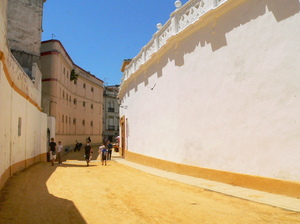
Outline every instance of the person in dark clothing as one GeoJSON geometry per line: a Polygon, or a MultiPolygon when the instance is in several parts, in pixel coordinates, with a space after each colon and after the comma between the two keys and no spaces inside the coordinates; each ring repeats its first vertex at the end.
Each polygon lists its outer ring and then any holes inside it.
{"type": "Polygon", "coordinates": [[[108,141],[107,144],[108,153],[107,158],[109,160],[111,160],[112,151],[112,147],[113,147],[110,141],[108,141]]]}
{"type": "Polygon", "coordinates": [[[82,143],[78,143],[77,139],[76,142],[76,144],[74,149],[74,153],[77,149],[79,152],[82,146],[82,143]]]}
{"type": "Polygon", "coordinates": [[[52,166],[54,166],[54,162],[56,159],[56,143],[54,142],[54,138],[51,138],[51,142],[49,144],[50,150],[49,154],[50,152],[50,159],[52,163],[52,166]]]}
{"type": "Polygon", "coordinates": [[[90,141],[89,143],[88,141],[85,147],[85,157],[87,164],[88,167],[90,162],[90,161],[92,157],[93,151],[90,145],[90,141]]]}

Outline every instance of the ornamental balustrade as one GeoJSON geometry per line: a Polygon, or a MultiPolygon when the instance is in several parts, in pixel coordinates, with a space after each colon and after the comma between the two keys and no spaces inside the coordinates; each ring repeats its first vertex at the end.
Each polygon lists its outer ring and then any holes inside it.
{"type": "Polygon", "coordinates": [[[172,36],[176,35],[181,32],[192,24],[199,20],[202,16],[211,10],[216,8],[228,0],[191,0],[182,6],[181,7],[181,2],[177,0],[174,6],[178,5],[176,10],[170,15],[170,19],[163,25],[157,24],[158,31],[153,35],[153,37],[148,44],[144,46],[138,55],[132,59],[130,64],[127,65],[123,73],[122,84],[125,81],[145,63],[151,59],[152,55],[160,50],[167,42],[172,36]]]}

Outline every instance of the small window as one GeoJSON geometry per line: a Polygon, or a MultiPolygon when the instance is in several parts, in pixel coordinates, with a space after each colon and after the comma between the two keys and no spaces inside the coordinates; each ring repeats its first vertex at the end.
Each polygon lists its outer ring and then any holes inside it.
{"type": "Polygon", "coordinates": [[[83,120],[82,123],[83,126],[85,126],[85,120],[83,120]]]}
{"type": "Polygon", "coordinates": [[[83,107],[85,107],[86,103],[87,102],[83,101],[83,107]]]}
{"type": "Polygon", "coordinates": [[[86,88],[86,84],[84,82],[83,84],[83,88],[85,89],[86,88]]]}
{"type": "Polygon", "coordinates": [[[77,103],[77,99],[75,97],[74,101],[74,105],[78,104],[77,103]]]}
{"type": "Polygon", "coordinates": [[[91,121],[90,126],[93,127],[93,121],[91,121]]]}
{"type": "Polygon", "coordinates": [[[93,109],[93,104],[91,104],[91,109],[93,109]]]}
{"type": "Polygon", "coordinates": [[[91,88],[91,92],[94,92],[94,88],[92,86],[91,88]]]}
{"type": "Polygon", "coordinates": [[[76,119],[74,117],[73,122],[73,124],[76,125],[76,119]]]}

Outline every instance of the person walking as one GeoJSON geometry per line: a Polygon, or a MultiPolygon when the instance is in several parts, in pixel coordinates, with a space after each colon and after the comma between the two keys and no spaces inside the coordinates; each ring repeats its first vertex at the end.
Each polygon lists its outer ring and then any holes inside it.
{"type": "Polygon", "coordinates": [[[63,144],[62,146],[61,141],[58,142],[57,153],[58,161],[58,165],[62,165],[62,158],[63,144]]]}
{"type": "Polygon", "coordinates": [[[107,162],[107,155],[108,151],[105,147],[104,145],[103,145],[99,147],[99,149],[98,153],[100,153],[100,156],[102,164],[103,166],[105,163],[105,167],[107,164],[106,160],[107,162]]]}
{"type": "Polygon", "coordinates": [[[49,143],[50,151],[49,150],[50,155],[50,159],[52,163],[52,166],[54,166],[54,162],[56,159],[56,147],[57,149],[56,144],[54,141],[54,138],[51,138],[51,142],[49,143]]]}
{"type": "Polygon", "coordinates": [[[107,160],[111,160],[112,151],[112,147],[113,147],[110,141],[108,141],[107,144],[108,153],[107,156],[107,160]]]}
{"type": "Polygon", "coordinates": [[[87,164],[88,167],[90,162],[90,161],[92,157],[93,151],[90,145],[90,142],[87,142],[85,148],[85,157],[87,164]]]}

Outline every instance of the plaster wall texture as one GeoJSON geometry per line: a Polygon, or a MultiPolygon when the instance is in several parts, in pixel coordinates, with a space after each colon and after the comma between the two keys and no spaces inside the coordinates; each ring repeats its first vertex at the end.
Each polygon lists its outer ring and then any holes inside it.
{"type": "MultiPolygon", "coordinates": [[[[12,166],[16,166],[16,172],[32,164],[26,164],[26,160],[38,161],[42,160],[41,155],[45,154],[47,149],[46,145],[47,141],[46,130],[47,132],[47,116],[38,109],[36,105],[31,102],[27,99],[19,92],[10,85],[4,72],[3,65],[1,63],[0,82],[0,98],[3,108],[5,108],[0,115],[1,124],[0,135],[0,154],[1,158],[0,173],[1,176],[12,166]],[[21,132],[19,136],[19,125],[20,125],[21,132]]],[[[2,176],[0,183],[3,184],[2,176]]],[[[13,175],[13,172],[8,174],[13,175]]]]}
{"type": "Polygon", "coordinates": [[[126,149],[133,152],[173,162],[219,170],[294,181],[300,181],[300,158],[299,154],[300,142],[300,125],[299,121],[300,107],[300,73],[299,57],[300,47],[299,43],[300,27],[299,1],[241,1],[241,4],[226,12],[221,12],[225,7],[216,10],[217,15],[213,21],[207,22],[204,26],[200,23],[194,24],[192,33],[190,28],[173,37],[160,52],[156,54],[151,62],[145,64],[124,83],[119,95],[123,106],[128,109],[120,108],[120,117],[126,116],[126,149]]]}
{"type": "MultiPolygon", "coordinates": [[[[31,79],[27,76],[11,54],[6,39],[7,32],[6,28],[7,12],[6,8],[7,4],[7,0],[5,0],[0,3],[0,87],[0,101],[3,109],[0,114],[1,129],[0,130],[0,189],[8,178],[16,172],[38,161],[43,160],[42,156],[45,154],[47,149],[46,144],[47,118],[46,114],[42,113],[40,109],[41,90],[37,84],[32,83],[31,79]]],[[[38,79],[40,75],[38,68],[35,68],[35,75],[38,79]]]]}
{"type": "Polygon", "coordinates": [[[43,8],[43,4],[44,0],[9,0],[8,9],[8,36],[10,47],[10,49],[21,51],[34,55],[39,56],[41,43],[42,21],[43,8]]]}
{"type": "Polygon", "coordinates": [[[7,109],[0,113],[1,126],[0,131],[0,154],[1,158],[0,169],[0,175],[2,175],[10,165],[10,152],[9,147],[10,149],[11,129],[11,123],[12,115],[10,112],[10,108],[12,107],[11,94],[11,89],[6,80],[5,74],[4,74],[2,61],[0,61],[1,66],[0,67],[1,68],[0,73],[0,96],[2,107],[7,109]]]}
{"type": "MultiPolygon", "coordinates": [[[[5,0],[0,2],[0,21],[3,21],[1,22],[0,31],[0,43],[2,43],[1,46],[3,45],[2,44],[6,42],[7,28],[7,18],[6,20],[7,14],[7,0],[5,0]]],[[[4,48],[0,48],[2,49],[4,48]]]]}

